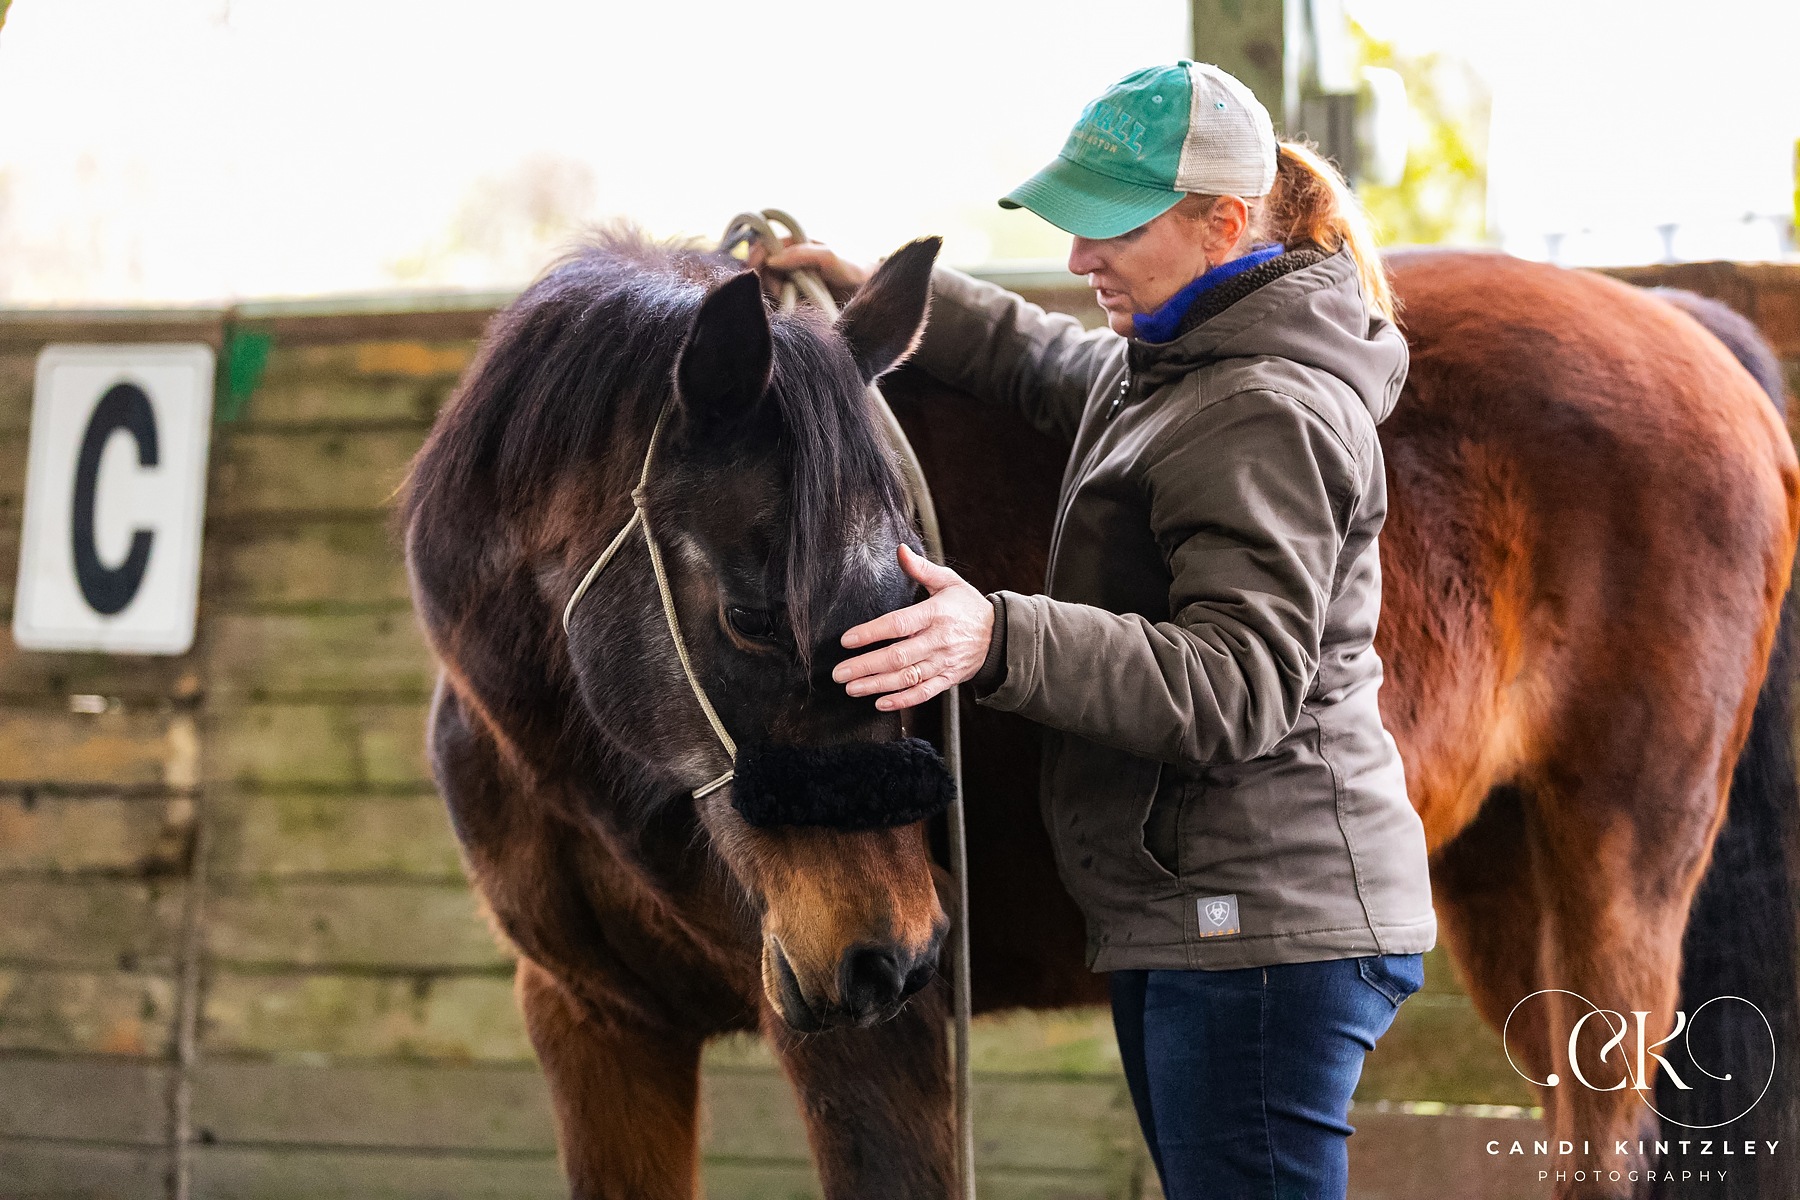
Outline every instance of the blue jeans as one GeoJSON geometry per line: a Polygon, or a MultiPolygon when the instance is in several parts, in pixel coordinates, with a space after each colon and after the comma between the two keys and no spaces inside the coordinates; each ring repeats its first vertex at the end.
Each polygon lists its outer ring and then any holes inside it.
{"type": "Polygon", "coordinates": [[[1168,1200],[1344,1200],[1348,1182],[1348,1107],[1367,1053],[1391,1024],[1401,1003],[1423,985],[1423,955],[1417,952],[1222,970],[1120,970],[1109,973],[1114,1022],[1132,1100],[1168,1200]]]}

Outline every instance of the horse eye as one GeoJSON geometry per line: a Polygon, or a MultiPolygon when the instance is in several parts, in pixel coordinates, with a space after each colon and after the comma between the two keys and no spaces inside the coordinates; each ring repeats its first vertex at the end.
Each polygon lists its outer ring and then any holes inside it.
{"type": "Polygon", "coordinates": [[[727,617],[733,629],[742,636],[753,639],[768,639],[773,635],[775,628],[772,614],[768,611],[732,606],[727,609],[727,617]]]}

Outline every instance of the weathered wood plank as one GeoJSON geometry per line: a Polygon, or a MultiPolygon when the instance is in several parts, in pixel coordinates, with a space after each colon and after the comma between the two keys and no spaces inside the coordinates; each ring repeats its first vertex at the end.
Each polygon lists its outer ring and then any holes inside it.
{"type": "Polygon", "coordinates": [[[1029,1083],[977,1078],[972,1102],[980,1116],[976,1129],[977,1168],[1098,1171],[1111,1176],[1128,1175],[1142,1141],[1122,1074],[1117,1080],[1034,1080],[1029,1083]]]}
{"type": "Polygon", "coordinates": [[[35,354],[45,343],[205,342],[216,349],[221,343],[226,313],[218,308],[179,308],[30,310],[14,309],[0,311],[0,352],[35,354]]]}
{"type": "Polygon", "coordinates": [[[143,1145],[159,1145],[166,1141],[166,1104],[171,1068],[156,1061],[64,1058],[9,1054],[0,1056],[0,1138],[69,1138],[143,1145]]]}
{"type": "Polygon", "coordinates": [[[475,296],[455,293],[419,294],[372,298],[366,306],[340,300],[255,302],[238,306],[239,327],[268,334],[277,348],[313,345],[324,347],[385,342],[420,342],[439,344],[476,340],[494,312],[512,298],[511,292],[475,296]]]}
{"type": "Polygon", "coordinates": [[[347,1058],[457,1063],[536,1063],[515,1004],[510,976],[287,974],[247,974],[225,969],[213,970],[206,996],[202,1046],[207,1054],[276,1055],[324,1055],[347,1058]]]}
{"type": "MultiPolygon", "coordinates": [[[[265,513],[333,513],[385,510],[404,478],[409,461],[424,439],[426,425],[320,432],[222,428],[214,443],[213,470],[208,502],[209,517],[236,518],[265,513]]],[[[0,469],[4,469],[4,447],[0,445],[0,469]]]]}
{"type": "Polygon", "coordinates": [[[249,703],[226,710],[213,719],[204,765],[212,780],[264,791],[371,789],[403,789],[416,792],[431,786],[424,758],[425,706],[416,702],[331,704],[310,702],[249,703]]]}
{"type": "MultiPolygon", "coordinates": [[[[110,696],[136,708],[197,690],[197,656],[112,655],[99,653],[53,652],[20,649],[9,634],[0,635],[0,705],[62,707],[73,694],[110,696]]],[[[5,579],[5,599],[9,617],[16,567],[0,563],[5,579]]]]}
{"type": "Polygon", "coordinates": [[[357,519],[320,521],[255,518],[249,523],[218,522],[208,531],[205,592],[211,611],[321,610],[377,606],[405,607],[410,601],[401,549],[389,531],[383,514],[373,513],[357,519]]]}
{"type": "Polygon", "coordinates": [[[120,971],[82,971],[0,968],[0,1050],[57,1053],[83,1053],[138,1056],[164,1054],[171,1041],[175,1009],[175,986],[167,976],[120,971]]]}
{"type": "Polygon", "coordinates": [[[709,1069],[703,1072],[700,1121],[701,1144],[705,1154],[738,1160],[771,1160],[804,1163],[809,1161],[805,1130],[791,1086],[778,1070],[767,1068],[751,1070],[709,1069]]]}
{"type": "Polygon", "coordinates": [[[1536,1172],[1547,1160],[1489,1155],[1484,1149],[1490,1140],[1499,1140],[1503,1147],[1517,1137],[1528,1144],[1532,1138],[1548,1136],[1541,1121],[1525,1118],[1483,1117],[1443,1114],[1429,1116],[1368,1111],[1358,1104],[1349,1115],[1355,1133],[1349,1138],[1350,1200],[1420,1200],[1453,1194],[1458,1200],[1540,1200],[1550,1194],[1549,1184],[1537,1181],[1536,1172]]]}
{"type": "Polygon", "coordinates": [[[0,350],[0,430],[16,431],[28,428],[34,397],[36,366],[38,350],[34,348],[0,350]]]}
{"type": "Polygon", "coordinates": [[[166,874],[177,870],[185,853],[192,827],[193,802],[187,798],[165,799],[35,797],[29,803],[16,794],[0,794],[0,874],[97,872],[166,874]]]}
{"type": "Polygon", "coordinates": [[[444,803],[435,792],[395,795],[297,793],[287,794],[242,793],[222,788],[208,800],[212,826],[210,874],[219,879],[313,876],[390,876],[456,884],[465,876],[444,803]]]}
{"type": "MultiPolygon", "coordinates": [[[[524,1153],[554,1149],[547,1089],[536,1068],[431,1066],[365,1063],[317,1067],[209,1058],[196,1071],[194,1119],[204,1139],[218,1144],[273,1143],[524,1153]]],[[[1122,1081],[977,1081],[978,1165],[985,1170],[1098,1172],[1113,1177],[1139,1153],[1139,1138],[1122,1081]]],[[[702,1147],[705,1155],[735,1161],[808,1162],[809,1153],[790,1087],[777,1071],[708,1070],[703,1077],[702,1147]]]]}
{"type": "MultiPolygon", "coordinates": [[[[978,1169],[997,1171],[1068,1172],[1109,1176],[1128,1175],[1139,1137],[1122,1075],[1114,1080],[994,1079],[977,1076],[973,1100],[977,1114],[976,1143],[978,1169]]],[[[809,1154],[803,1124],[787,1079],[774,1070],[708,1070],[703,1079],[702,1144],[706,1154],[736,1161],[759,1160],[806,1162],[809,1154]]]]}
{"type": "Polygon", "coordinates": [[[273,1143],[553,1154],[555,1143],[547,1089],[536,1066],[437,1066],[388,1062],[316,1066],[207,1056],[194,1071],[193,1123],[201,1139],[222,1144],[273,1143]]]}
{"type": "Polygon", "coordinates": [[[208,949],[214,964],[234,966],[380,969],[407,972],[490,970],[503,972],[513,960],[501,950],[479,912],[477,902],[466,887],[411,883],[359,882],[332,883],[240,880],[219,883],[208,899],[208,949]]]}
{"type": "Polygon", "coordinates": [[[4,1200],[165,1200],[169,1153],[163,1149],[105,1146],[0,1139],[0,1180],[5,1180],[4,1200]]]}
{"type": "MultiPolygon", "coordinates": [[[[514,1158],[319,1149],[275,1149],[207,1146],[196,1151],[194,1189],[195,1200],[282,1200],[285,1196],[313,1200],[481,1200],[523,1200],[566,1197],[567,1186],[550,1155],[514,1158]]],[[[811,1164],[706,1160],[702,1161],[702,1190],[712,1200],[798,1200],[822,1195],[811,1164]]],[[[1120,1200],[1124,1195],[1098,1176],[1047,1172],[991,1172],[978,1175],[982,1197],[993,1200],[1120,1200]]]]}
{"type": "Polygon", "coordinates": [[[340,696],[373,694],[385,697],[408,696],[420,700],[428,698],[438,670],[409,608],[380,613],[274,614],[213,613],[209,622],[210,646],[207,686],[210,694],[227,705],[241,698],[255,699],[323,693],[340,696]]]}
{"type": "Polygon", "coordinates": [[[67,877],[19,877],[0,878],[0,913],[30,914],[29,920],[0,920],[0,962],[77,969],[165,970],[171,960],[179,926],[184,884],[180,879],[139,881],[77,876],[67,877]]]}
{"type": "Polygon", "coordinates": [[[477,343],[473,337],[437,339],[383,337],[373,334],[340,340],[300,342],[276,339],[269,356],[263,380],[267,386],[316,381],[417,381],[454,382],[473,360],[477,343]]]}
{"type": "Polygon", "coordinates": [[[1791,266],[1776,267],[1766,263],[1752,267],[1756,301],[1754,318],[1779,355],[1785,358],[1800,358],[1800,273],[1791,266]]]}
{"type": "MultiPolygon", "coordinates": [[[[0,523],[17,527],[22,518],[26,463],[28,454],[28,435],[23,427],[11,430],[0,429],[0,523]]],[[[16,573],[16,560],[13,568],[16,573]]]]}
{"type": "Polygon", "coordinates": [[[201,1146],[194,1152],[191,1196],[196,1200],[531,1200],[563,1200],[569,1192],[552,1154],[511,1157],[352,1151],[340,1149],[292,1149],[201,1146]]]}
{"type": "MultiPolygon", "coordinates": [[[[977,1016],[972,1022],[970,1036],[971,1066],[977,1075],[998,1080],[1011,1076],[1114,1081],[1123,1076],[1109,1009],[1076,1008],[1044,1012],[1021,1010],[977,1016]]],[[[713,1070],[776,1070],[778,1064],[762,1038],[751,1034],[736,1034],[714,1040],[706,1047],[706,1064],[713,1070]]]]}
{"type": "Polygon", "coordinates": [[[167,712],[127,706],[117,711],[91,715],[63,711],[18,708],[0,709],[0,789],[12,790],[21,784],[57,783],[83,787],[158,787],[166,784],[169,764],[183,758],[181,725],[167,712]]]}
{"type": "Polygon", "coordinates": [[[430,421],[474,356],[474,341],[362,340],[345,343],[287,345],[277,341],[270,352],[262,380],[245,415],[255,425],[430,421]]]}
{"type": "MultiPolygon", "coordinates": [[[[0,613],[4,615],[9,628],[16,591],[17,575],[21,531],[19,525],[11,521],[0,523],[0,613]]],[[[14,649],[11,639],[7,638],[3,644],[6,649],[14,649]]]]}
{"type": "Polygon", "coordinates": [[[454,376],[450,380],[390,378],[351,378],[319,375],[266,380],[256,391],[245,413],[248,427],[267,430],[287,425],[352,429],[359,424],[393,424],[399,422],[430,422],[454,385],[454,376]]]}

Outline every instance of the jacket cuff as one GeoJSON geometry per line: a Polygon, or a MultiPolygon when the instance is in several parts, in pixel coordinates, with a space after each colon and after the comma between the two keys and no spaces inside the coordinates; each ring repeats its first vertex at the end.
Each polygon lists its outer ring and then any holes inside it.
{"type": "Polygon", "coordinates": [[[1001,666],[997,685],[985,695],[977,687],[975,698],[979,705],[1005,711],[1015,711],[1028,700],[1037,679],[1042,638],[1042,614],[1033,597],[1003,590],[989,595],[997,606],[996,627],[1004,620],[1006,631],[1000,653],[1001,666]]]}
{"type": "Polygon", "coordinates": [[[988,598],[994,609],[994,621],[988,649],[983,662],[971,680],[977,701],[991,692],[1004,679],[1006,630],[1006,607],[996,594],[990,594],[988,598]]]}

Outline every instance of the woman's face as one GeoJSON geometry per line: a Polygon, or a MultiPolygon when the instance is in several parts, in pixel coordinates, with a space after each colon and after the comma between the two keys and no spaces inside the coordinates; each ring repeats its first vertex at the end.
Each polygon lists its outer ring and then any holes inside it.
{"type": "Polygon", "coordinates": [[[1208,214],[1197,219],[1173,208],[1128,233],[1105,239],[1074,237],[1068,262],[1070,273],[1085,276],[1115,333],[1133,334],[1133,314],[1154,312],[1181,288],[1211,267],[1241,254],[1238,246],[1248,222],[1248,206],[1238,197],[1220,197],[1208,214]]]}

